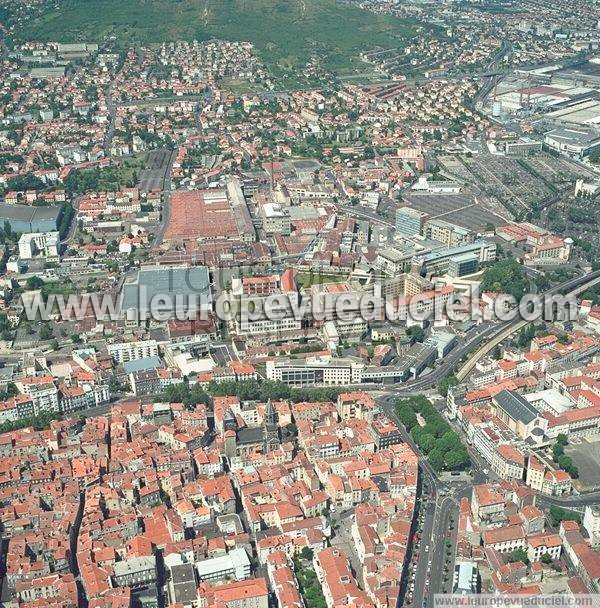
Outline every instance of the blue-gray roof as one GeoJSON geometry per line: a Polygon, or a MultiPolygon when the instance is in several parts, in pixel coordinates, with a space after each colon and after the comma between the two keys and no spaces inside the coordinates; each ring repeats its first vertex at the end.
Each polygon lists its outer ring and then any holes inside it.
{"type": "Polygon", "coordinates": [[[198,297],[198,306],[202,297],[202,303],[209,302],[211,297],[209,275],[207,268],[203,266],[197,266],[189,268],[184,267],[152,266],[140,268],[136,282],[125,284],[122,292],[121,309],[126,310],[131,308],[138,309],[149,309],[153,298],[157,296],[169,296],[174,304],[177,294],[183,295],[183,304],[187,306],[188,296],[194,294],[198,297]]]}
{"type": "Polygon", "coordinates": [[[515,392],[507,390],[502,390],[495,398],[498,405],[512,418],[520,421],[524,424],[530,424],[533,420],[539,416],[538,410],[529,402],[519,394],[515,392]]]}
{"type": "Polygon", "coordinates": [[[161,357],[155,356],[148,357],[129,361],[123,363],[123,367],[127,374],[131,373],[164,367],[160,358],[161,357]]]}
{"type": "Polygon", "coordinates": [[[429,262],[446,257],[457,256],[475,252],[481,249],[481,247],[488,244],[484,241],[479,240],[477,241],[460,246],[431,252],[420,256],[424,262],[429,262]]]}

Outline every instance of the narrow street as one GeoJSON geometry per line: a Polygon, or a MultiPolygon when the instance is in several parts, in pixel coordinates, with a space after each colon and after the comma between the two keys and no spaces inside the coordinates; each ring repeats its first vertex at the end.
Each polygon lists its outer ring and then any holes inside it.
{"type": "Polygon", "coordinates": [[[70,568],[76,580],[78,596],[78,608],[87,608],[88,602],[84,587],[81,580],[77,558],[78,538],[85,505],[85,491],[80,491],[80,498],[79,507],[74,526],[71,531],[70,540],[70,568]]]}

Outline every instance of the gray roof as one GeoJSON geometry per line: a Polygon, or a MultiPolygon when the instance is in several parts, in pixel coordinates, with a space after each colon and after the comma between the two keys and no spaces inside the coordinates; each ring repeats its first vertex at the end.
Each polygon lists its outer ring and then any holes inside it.
{"type": "Polygon", "coordinates": [[[171,566],[171,575],[175,597],[171,599],[176,603],[186,604],[197,599],[196,577],[192,564],[186,563],[171,566]]]}
{"type": "Polygon", "coordinates": [[[247,427],[239,430],[237,434],[237,442],[242,445],[245,445],[261,443],[264,439],[264,431],[262,427],[247,427]]]}
{"type": "Polygon", "coordinates": [[[194,294],[198,297],[198,306],[202,297],[202,303],[210,303],[211,294],[209,276],[207,268],[203,266],[198,266],[189,268],[185,267],[152,266],[140,268],[136,282],[124,284],[121,305],[122,310],[143,308],[148,309],[153,298],[158,295],[170,297],[174,305],[178,294],[183,295],[183,303],[186,307],[188,296],[194,294]]]}
{"type": "Polygon", "coordinates": [[[148,570],[152,570],[156,568],[155,557],[153,556],[145,556],[135,557],[122,561],[114,563],[113,568],[115,576],[124,576],[148,570]]]}
{"type": "Polygon", "coordinates": [[[8,365],[4,367],[0,367],[0,380],[5,381],[11,381],[13,378],[15,374],[15,366],[11,365],[8,365]]]}
{"type": "Polygon", "coordinates": [[[455,262],[455,263],[459,262],[468,261],[474,260],[479,261],[479,256],[474,253],[465,253],[453,257],[451,261],[455,262]]]}
{"type": "Polygon", "coordinates": [[[538,410],[522,396],[514,391],[504,390],[494,397],[498,405],[512,418],[520,421],[525,424],[530,424],[533,420],[539,416],[538,410]]]}
{"type": "Polygon", "coordinates": [[[399,251],[396,249],[388,248],[380,250],[379,254],[380,256],[390,260],[393,262],[397,262],[405,260],[412,255],[412,250],[411,252],[399,251]]]}
{"type": "Polygon", "coordinates": [[[156,356],[153,356],[125,362],[124,361],[123,366],[124,370],[128,373],[136,372],[160,368],[164,367],[160,357],[156,356]]]}
{"type": "Polygon", "coordinates": [[[560,141],[564,144],[583,146],[594,144],[600,139],[600,134],[596,130],[580,128],[575,129],[569,128],[557,128],[544,134],[545,136],[560,141]]]}
{"type": "Polygon", "coordinates": [[[428,262],[434,261],[441,258],[463,255],[480,251],[482,247],[488,246],[488,242],[479,240],[478,241],[460,246],[441,250],[428,253],[423,255],[419,255],[418,257],[422,257],[423,261],[428,262]]]}
{"type": "Polygon", "coordinates": [[[435,219],[431,219],[426,222],[430,225],[434,225],[445,228],[451,229],[455,232],[459,232],[467,236],[470,232],[470,230],[458,225],[439,218],[435,219]]]}
{"type": "Polygon", "coordinates": [[[477,566],[473,563],[465,561],[456,562],[455,570],[456,585],[454,591],[456,593],[474,593],[477,579],[477,566]]]}
{"type": "Polygon", "coordinates": [[[31,222],[43,220],[57,220],[61,210],[61,206],[34,206],[18,204],[8,204],[0,203],[0,218],[3,219],[31,222]]]}

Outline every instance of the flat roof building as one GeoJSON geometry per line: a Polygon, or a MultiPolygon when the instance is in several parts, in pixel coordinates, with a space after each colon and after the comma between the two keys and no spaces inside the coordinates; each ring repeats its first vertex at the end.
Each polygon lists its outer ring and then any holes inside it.
{"type": "Polygon", "coordinates": [[[181,563],[169,567],[170,575],[168,587],[169,595],[169,599],[171,603],[186,606],[197,605],[198,599],[198,594],[194,568],[192,564],[188,563],[181,563]]]}
{"type": "Polygon", "coordinates": [[[212,308],[212,299],[209,274],[207,268],[203,266],[187,267],[156,266],[141,267],[135,280],[124,284],[121,296],[120,309],[122,313],[129,314],[128,311],[137,312],[148,315],[154,301],[155,305],[161,297],[166,298],[172,305],[171,314],[175,316],[175,304],[180,302],[187,309],[189,299],[195,297],[197,310],[210,311],[212,308]]]}
{"type": "Polygon", "coordinates": [[[477,564],[471,561],[462,560],[455,563],[453,582],[453,594],[464,595],[473,594],[477,593],[478,579],[478,571],[477,564]]]}
{"type": "MultiPolygon", "coordinates": [[[[238,225],[226,190],[220,189],[212,189],[210,190],[177,191],[172,194],[170,207],[171,212],[165,235],[165,241],[201,241],[221,239],[240,239],[238,225]]],[[[250,239],[254,239],[253,233],[250,239]]]]}
{"type": "Polygon", "coordinates": [[[544,143],[551,149],[571,157],[580,158],[588,156],[593,152],[600,149],[600,134],[597,130],[587,129],[558,128],[548,132],[544,135],[544,143]]]}
{"type": "MultiPolygon", "coordinates": [[[[494,261],[496,258],[496,244],[492,242],[488,242],[484,240],[480,240],[459,247],[447,248],[417,256],[415,257],[421,264],[421,274],[434,274],[439,275],[448,273],[450,266],[451,260],[458,260],[464,264],[465,260],[464,256],[468,254],[477,258],[479,263],[494,261]]],[[[461,266],[456,264],[452,267],[454,272],[461,272],[461,266]]],[[[467,259],[467,265],[472,265],[471,261],[467,259]]],[[[463,272],[468,270],[462,267],[463,272]]]]}
{"type": "Polygon", "coordinates": [[[0,226],[3,226],[5,222],[8,222],[13,232],[27,233],[44,232],[51,232],[57,230],[62,216],[62,206],[33,206],[17,204],[8,204],[0,203],[0,226]]]}
{"type": "Polygon", "coordinates": [[[429,214],[425,213],[410,207],[404,206],[396,210],[396,231],[402,235],[410,236],[421,235],[425,221],[430,217],[429,214]]]}
{"type": "Polygon", "coordinates": [[[241,548],[235,548],[225,555],[197,562],[196,565],[199,581],[217,582],[233,579],[240,581],[249,578],[251,574],[251,563],[245,550],[241,548]]]}

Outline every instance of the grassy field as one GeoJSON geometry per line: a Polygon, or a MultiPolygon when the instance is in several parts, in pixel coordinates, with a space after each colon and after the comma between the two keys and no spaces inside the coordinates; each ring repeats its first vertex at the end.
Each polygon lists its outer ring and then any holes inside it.
{"type": "Polygon", "coordinates": [[[113,34],[122,45],[157,43],[167,41],[216,38],[250,41],[256,45],[263,58],[275,74],[293,70],[295,66],[302,65],[312,54],[322,58],[325,67],[341,73],[350,73],[365,68],[356,58],[360,51],[377,47],[399,47],[413,32],[413,24],[393,16],[377,15],[330,0],[63,0],[58,9],[53,9],[34,20],[19,36],[29,39],[70,42],[75,41],[98,42],[113,34]]]}
{"type": "Polygon", "coordinates": [[[344,276],[336,274],[330,274],[315,272],[298,272],[298,280],[302,288],[308,289],[313,285],[318,285],[343,282],[348,280],[348,276],[344,276]]]}

